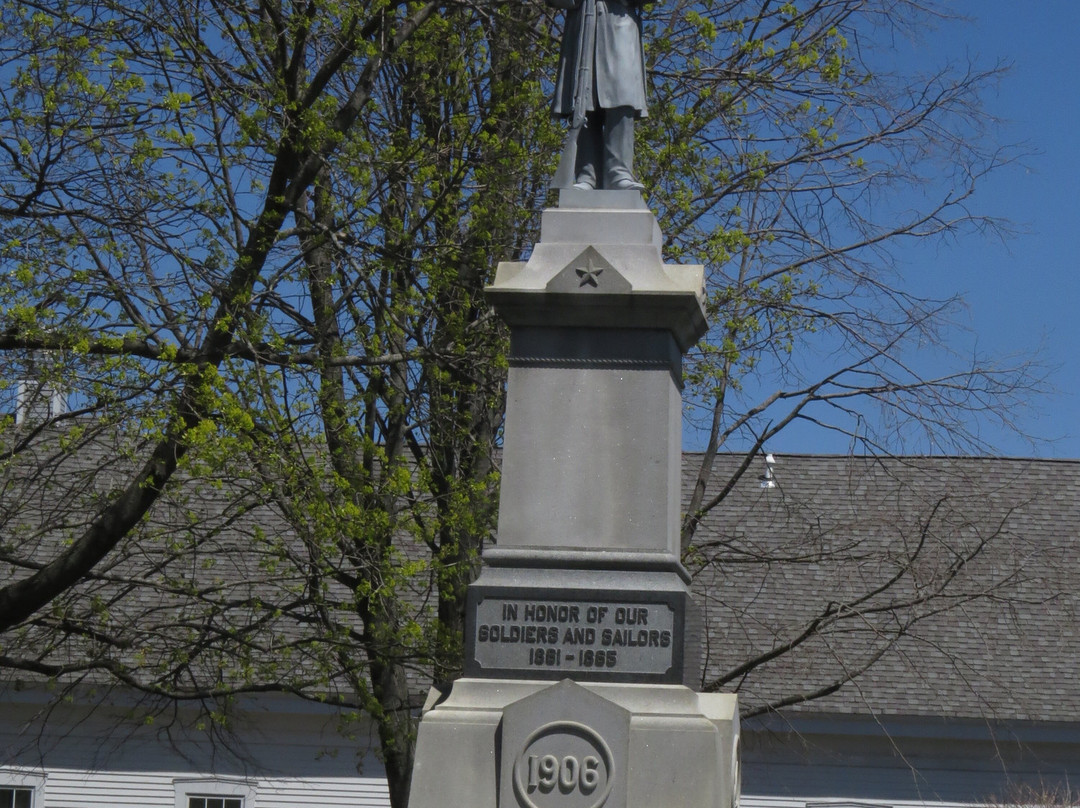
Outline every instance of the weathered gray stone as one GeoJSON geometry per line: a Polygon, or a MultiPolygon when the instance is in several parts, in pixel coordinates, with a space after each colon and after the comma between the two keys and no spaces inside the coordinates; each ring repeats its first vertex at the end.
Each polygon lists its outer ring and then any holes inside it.
{"type": "MultiPolygon", "coordinates": [[[[644,329],[669,331],[681,351],[685,351],[705,333],[704,296],[704,268],[699,265],[664,265],[660,250],[662,238],[652,212],[641,207],[617,208],[607,204],[640,205],[638,192],[605,191],[581,194],[598,200],[593,207],[553,208],[542,212],[542,236],[527,262],[504,262],[499,265],[494,282],[485,293],[511,327],[524,326],[644,329]],[[605,270],[598,274],[590,272],[590,261],[605,270]]],[[[563,192],[563,198],[580,204],[581,199],[572,192],[563,192]]]]}
{"type": "Polygon", "coordinates": [[[637,192],[562,191],[560,208],[543,212],[542,237],[527,262],[501,264],[487,296],[512,329],[497,544],[484,552],[485,569],[468,591],[465,675],[446,692],[433,692],[419,728],[411,808],[657,808],[733,808],[737,791],[738,722],[734,695],[700,695],[683,685],[700,682],[701,622],[679,554],[682,354],[704,333],[703,268],[664,265],[659,228],[637,192]]]}
{"type": "Polygon", "coordinates": [[[639,190],[616,190],[612,189],[599,194],[592,191],[569,188],[559,189],[559,198],[558,209],[576,208],[578,209],[649,210],[639,190]]]}
{"type": "Polygon", "coordinates": [[[593,243],[642,245],[660,248],[661,233],[654,216],[648,209],[614,211],[602,208],[556,208],[543,212],[541,224],[541,244],[588,244],[593,243]]]}
{"type": "Polygon", "coordinates": [[[664,265],[660,255],[661,237],[654,218],[636,192],[563,192],[560,208],[544,211],[541,239],[528,262],[501,265],[488,296],[512,329],[499,526],[499,548],[560,552],[571,550],[634,552],[678,556],[679,482],[681,455],[681,354],[704,332],[703,268],[664,265]]]}
{"type": "Polygon", "coordinates": [[[546,283],[545,291],[557,294],[629,294],[632,290],[631,283],[594,248],[590,246],[546,283]]]}
{"type": "Polygon", "coordinates": [[[629,738],[631,713],[615,703],[568,680],[563,681],[510,704],[503,711],[500,742],[500,808],[625,808],[627,800],[629,738]]]}
{"type": "Polygon", "coordinates": [[[470,677],[557,679],[568,677],[581,681],[649,682],[698,686],[701,680],[701,615],[691,596],[681,565],[648,563],[635,553],[641,569],[602,569],[596,554],[548,557],[549,568],[528,568],[516,564],[521,554],[496,552],[477,582],[470,587],[467,611],[465,674],[470,677]]]}
{"type": "Polygon", "coordinates": [[[671,339],[660,333],[653,350],[633,358],[615,356],[586,358],[569,356],[528,357],[520,364],[512,357],[507,406],[499,522],[499,547],[567,548],[678,553],[679,482],[681,443],[681,397],[669,363],[652,357],[665,353],[663,343],[671,339]]]}
{"type": "Polygon", "coordinates": [[[634,120],[647,114],[644,52],[641,40],[640,0],[612,3],[594,0],[548,0],[548,4],[567,10],[552,110],[556,115],[570,118],[570,125],[559,168],[553,183],[554,187],[643,189],[633,174],[634,140],[634,120]]]}
{"type": "MultiPolygon", "coordinates": [[[[429,702],[419,733],[411,796],[411,806],[469,806],[473,808],[545,808],[556,803],[523,800],[513,786],[513,765],[524,766],[526,787],[530,754],[554,755],[565,782],[580,783],[581,761],[600,738],[612,755],[610,803],[593,804],[578,798],[591,796],[569,787],[559,794],[568,806],[635,808],[733,808],[737,772],[738,722],[735,696],[728,694],[699,694],[680,686],[593,683],[542,683],[523,681],[477,680],[465,678],[429,702]],[[540,733],[555,746],[531,751],[528,740],[540,733]],[[577,736],[566,726],[569,722],[580,727],[577,736]],[[563,758],[572,756],[578,760],[564,766],[563,758]],[[618,762],[625,747],[625,766],[618,762]],[[556,751],[565,740],[564,752],[556,751]]],[[[539,788],[539,758],[537,764],[537,792],[539,788]]]]}

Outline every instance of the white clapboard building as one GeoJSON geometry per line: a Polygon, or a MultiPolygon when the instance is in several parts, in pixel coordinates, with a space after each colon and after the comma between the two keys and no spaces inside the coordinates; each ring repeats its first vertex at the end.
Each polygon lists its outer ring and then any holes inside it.
{"type": "MultiPolygon", "coordinates": [[[[778,455],[769,467],[757,460],[723,502],[704,519],[686,562],[707,617],[705,687],[738,692],[742,709],[742,804],[750,808],[845,808],[859,806],[952,806],[1014,801],[1017,793],[1045,793],[1048,801],[1080,781],[1080,560],[1080,462],[982,458],[867,458],[778,455]]],[[[25,670],[0,670],[0,808],[358,808],[389,804],[371,725],[319,703],[281,694],[247,695],[231,704],[226,724],[194,722],[198,704],[148,711],[144,701],[114,682],[68,688],[25,670]]],[[[719,457],[714,479],[727,479],[742,458],[719,457]]],[[[687,492],[698,457],[686,455],[687,492]]]]}

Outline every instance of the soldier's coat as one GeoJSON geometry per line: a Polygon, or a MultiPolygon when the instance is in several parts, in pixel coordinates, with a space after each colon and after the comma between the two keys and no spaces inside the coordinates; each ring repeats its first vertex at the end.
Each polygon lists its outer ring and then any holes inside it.
{"type": "Polygon", "coordinates": [[[625,106],[633,108],[639,117],[647,116],[645,67],[641,36],[640,10],[636,2],[624,3],[617,0],[547,0],[549,5],[567,10],[558,73],[552,107],[555,115],[570,116],[574,111],[574,94],[578,68],[584,55],[593,68],[591,97],[587,99],[587,111],[625,106]],[[595,54],[586,54],[584,17],[589,3],[596,3],[595,54]]]}

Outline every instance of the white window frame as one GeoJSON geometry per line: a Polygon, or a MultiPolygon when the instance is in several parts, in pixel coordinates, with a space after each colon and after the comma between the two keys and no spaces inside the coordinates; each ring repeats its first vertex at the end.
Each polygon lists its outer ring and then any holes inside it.
{"type": "MultiPolygon", "coordinates": [[[[253,784],[246,780],[223,778],[211,779],[178,779],[173,781],[175,796],[175,808],[188,808],[190,797],[200,797],[205,796],[212,797],[239,798],[243,801],[242,808],[256,808],[255,803],[256,790],[253,784]]],[[[33,808],[39,808],[36,804],[33,808]]]]}
{"type": "Polygon", "coordinates": [[[44,808],[44,790],[47,775],[39,771],[9,767],[0,766],[0,788],[30,789],[32,793],[31,798],[31,808],[44,808]]]}

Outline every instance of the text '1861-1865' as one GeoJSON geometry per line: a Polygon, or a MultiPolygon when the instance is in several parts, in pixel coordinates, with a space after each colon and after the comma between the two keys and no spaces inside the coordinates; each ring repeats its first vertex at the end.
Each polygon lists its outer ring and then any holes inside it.
{"type": "Polygon", "coordinates": [[[672,666],[675,641],[675,612],[668,603],[630,603],[486,597],[477,606],[474,632],[475,661],[483,669],[523,672],[560,671],[569,674],[580,671],[664,675],[672,666]]]}

